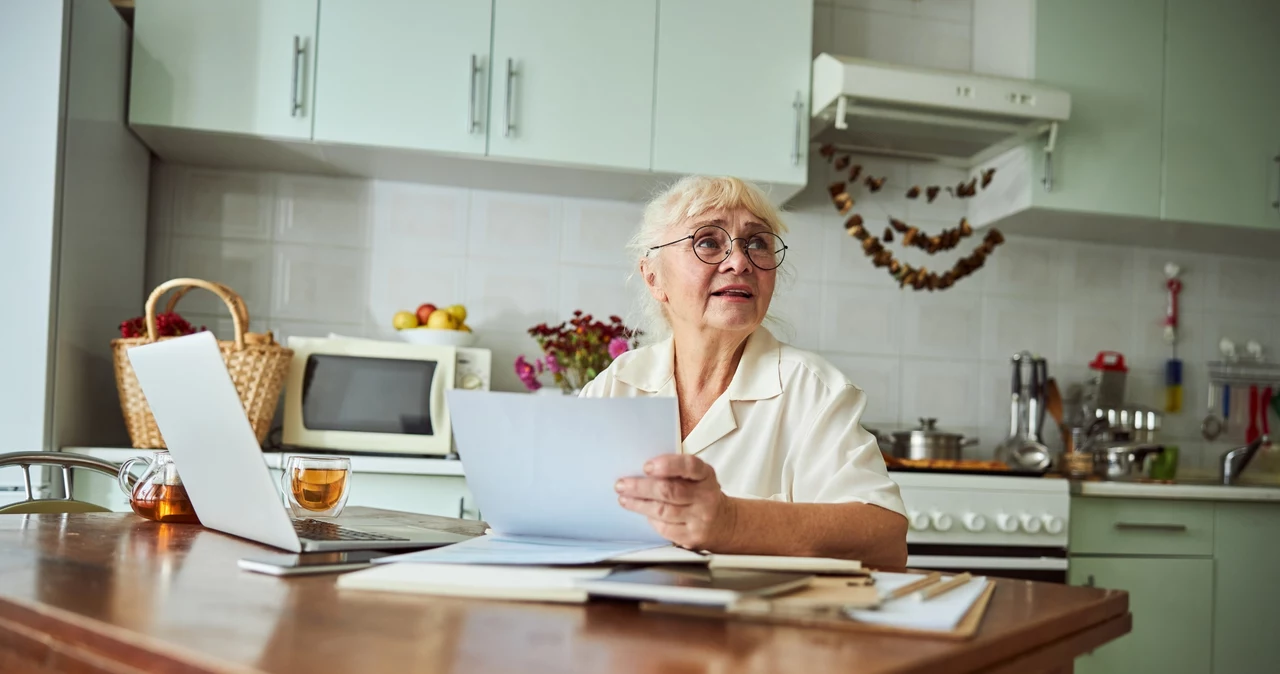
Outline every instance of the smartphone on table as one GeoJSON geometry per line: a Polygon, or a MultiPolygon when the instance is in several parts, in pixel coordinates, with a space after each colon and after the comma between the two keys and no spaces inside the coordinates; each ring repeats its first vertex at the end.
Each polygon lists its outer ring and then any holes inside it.
{"type": "Polygon", "coordinates": [[[327,573],[355,570],[371,566],[375,560],[393,553],[381,551],[343,551],[339,552],[305,553],[301,554],[285,553],[268,553],[240,559],[237,564],[241,569],[266,574],[282,576],[327,573]]]}

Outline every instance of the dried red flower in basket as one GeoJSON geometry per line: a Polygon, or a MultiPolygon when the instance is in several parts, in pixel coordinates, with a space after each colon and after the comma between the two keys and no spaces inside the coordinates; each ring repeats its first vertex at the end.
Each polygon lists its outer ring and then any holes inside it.
{"type": "MultiPolygon", "coordinates": [[[[176,312],[158,313],[156,319],[157,338],[166,337],[181,336],[207,330],[205,326],[196,329],[176,312]]],[[[144,316],[138,316],[122,322],[119,327],[122,338],[135,338],[148,336],[144,316]]]]}

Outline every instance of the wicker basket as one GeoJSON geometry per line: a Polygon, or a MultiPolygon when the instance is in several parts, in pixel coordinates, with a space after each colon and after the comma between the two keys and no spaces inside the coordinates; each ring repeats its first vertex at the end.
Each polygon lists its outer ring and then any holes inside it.
{"type": "Polygon", "coordinates": [[[223,357],[259,443],[265,440],[276,410],[293,352],[277,343],[270,332],[263,334],[246,332],[250,320],[243,298],[226,286],[198,279],[178,278],[163,283],[150,294],[145,307],[146,337],[116,339],[111,342],[117,388],[124,418],[134,449],[166,449],[165,444],[126,354],[127,349],[156,341],[156,303],[168,290],[179,289],[168,302],[166,312],[172,312],[181,298],[193,288],[203,288],[217,295],[232,313],[235,335],[234,341],[218,341],[223,357]]]}

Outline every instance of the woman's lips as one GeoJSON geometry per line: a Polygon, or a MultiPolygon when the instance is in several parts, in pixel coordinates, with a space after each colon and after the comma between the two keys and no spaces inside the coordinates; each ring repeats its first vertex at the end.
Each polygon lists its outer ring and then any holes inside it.
{"type": "Polygon", "coordinates": [[[754,294],[749,287],[741,285],[733,285],[724,287],[712,292],[712,296],[731,302],[748,302],[753,299],[754,294]]]}

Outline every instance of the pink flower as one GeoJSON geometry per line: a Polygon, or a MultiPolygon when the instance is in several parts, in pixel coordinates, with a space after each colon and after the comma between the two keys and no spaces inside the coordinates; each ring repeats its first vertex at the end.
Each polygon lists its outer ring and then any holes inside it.
{"type": "Polygon", "coordinates": [[[629,346],[626,340],[620,338],[616,338],[609,341],[608,346],[608,352],[612,360],[615,359],[629,350],[629,346]]]}
{"type": "Polygon", "coordinates": [[[557,374],[563,371],[563,369],[558,360],[554,354],[548,354],[545,360],[547,369],[553,374],[557,374]]]}
{"type": "Polygon", "coordinates": [[[516,374],[530,391],[535,391],[541,388],[541,383],[537,380],[537,376],[534,367],[527,362],[523,355],[517,357],[514,365],[516,374]]]}

